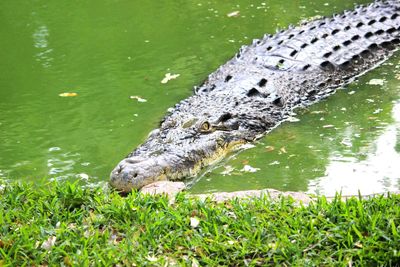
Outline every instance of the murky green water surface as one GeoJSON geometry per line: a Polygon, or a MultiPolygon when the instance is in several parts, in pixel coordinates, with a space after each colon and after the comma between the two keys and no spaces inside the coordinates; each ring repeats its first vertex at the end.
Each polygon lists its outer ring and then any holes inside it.
{"type": "MultiPolygon", "coordinates": [[[[252,39],[317,15],[328,15],[353,7],[352,1],[342,0],[251,1],[133,1],[129,0],[89,1],[7,1],[0,1],[0,177],[4,179],[41,182],[48,179],[84,179],[94,183],[108,180],[109,172],[125,155],[142,142],[163,116],[167,108],[192,94],[191,88],[231,57],[241,45],[250,43],[252,39]],[[166,73],[181,74],[178,78],[165,84],[160,83],[166,73]],[[240,17],[228,17],[227,13],[240,11],[240,17]],[[61,93],[76,93],[76,96],[60,97],[61,93]],[[140,101],[129,96],[138,96],[140,101]]],[[[228,191],[270,187],[278,189],[330,194],[337,190],[355,194],[359,188],[363,193],[400,189],[400,83],[396,78],[400,57],[398,56],[329,99],[299,113],[299,122],[285,123],[257,143],[255,147],[230,157],[204,175],[192,188],[192,192],[228,191]],[[378,79],[384,85],[369,85],[370,79],[378,79]]]]}

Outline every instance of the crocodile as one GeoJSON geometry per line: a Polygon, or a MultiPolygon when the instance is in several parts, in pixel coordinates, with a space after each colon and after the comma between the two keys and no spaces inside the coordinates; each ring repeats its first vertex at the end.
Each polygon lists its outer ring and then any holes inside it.
{"type": "Polygon", "coordinates": [[[151,132],[145,142],[139,146],[116,166],[111,173],[110,184],[120,191],[128,192],[159,180],[181,181],[197,175],[201,169],[218,161],[242,145],[258,139],[292,116],[295,108],[307,106],[327,97],[367,71],[378,66],[397,50],[400,42],[400,0],[378,0],[368,5],[356,6],[353,10],[290,27],[273,35],[267,34],[261,39],[255,39],[251,45],[241,47],[237,54],[214,72],[199,86],[195,88],[193,95],[175,105],[162,120],[159,127],[151,132]]]}

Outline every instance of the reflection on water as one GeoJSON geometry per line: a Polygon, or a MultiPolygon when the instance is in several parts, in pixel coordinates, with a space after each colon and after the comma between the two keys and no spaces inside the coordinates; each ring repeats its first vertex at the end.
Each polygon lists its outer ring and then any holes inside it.
{"type": "Polygon", "coordinates": [[[50,67],[53,60],[51,56],[52,51],[53,53],[53,49],[47,47],[49,46],[48,41],[49,35],[49,31],[46,25],[41,25],[36,28],[32,36],[33,37],[34,47],[38,49],[39,53],[38,51],[35,56],[37,61],[40,62],[43,67],[46,68],[50,67]]]}
{"type": "Polygon", "coordinates": [[[400,153],[395,149],[400,141],[398,138],[400,130],[400,101],[393,106],[393,112],[394,124],[386,127],[376,140],[369,145],[368,150],[370,150],[365,160],[360,160],[354,157],[345,156],[334,151],[329,157],[329,162],[326,167],[325,176],[309,182],[308,191],[310,193],[322,194],[331,196],[338,192],[342,192],[343,195],[356,194],[358,190],[363,194],[368,194],[399,190],[400,182],[400,153]]]}

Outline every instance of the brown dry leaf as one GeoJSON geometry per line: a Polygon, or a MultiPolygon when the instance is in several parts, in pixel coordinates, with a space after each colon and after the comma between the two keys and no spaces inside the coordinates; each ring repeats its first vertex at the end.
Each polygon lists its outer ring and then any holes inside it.
{"type": "Polygon", "coordinates": [[[67,256],[65,256],[63,260],[64,264],[67,266],[73,266],[73,265],[69,257],[67,256]]]}
{"type": "Polygon", "coordinates": [[[41,248],[45,249],[46,250],[50,250],[55,244],[56,240],[56,236],[50,236],[47,240],[42,243],[41,248]]]}
{"type": "Polygon", "coordinates": [[[71,92],[67,92],[63,93],[60,93],[59,96],[62,97],[74,97],[78,95],[77,93],[71,92]]]}
{"type": "Polygon", "coordinates": [[[249,160],[243,160],[242,163],[243,165],[247,165],[249,162],[249,160]]]}
{"type": "Polygon", "coordinates": [[[272,146],[266,146],[265,148],[267,152],[270,152],[275,150],[276,149],[272,146]]]}
{"type": "Polygon", "coordinates": [[[240,16],[240,11],[234,11],[229,13],[226,15],[229,17],[236,17],[240,16]]]}
{"type": "Polygon", "coordinates": [[[180,75],[181,74],[176,74],[166,73],[164,78],[161,81],[161,83],[165,84],[171,80],[178,78],[180,75]]]}

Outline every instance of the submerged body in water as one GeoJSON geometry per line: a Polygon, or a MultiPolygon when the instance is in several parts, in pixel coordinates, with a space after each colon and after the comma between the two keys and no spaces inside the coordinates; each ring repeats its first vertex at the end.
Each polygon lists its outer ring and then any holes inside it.
{"type": "Polygon", "coordinates": [[[391,55],[400,43],[400,1],[378,1],[368,6],[361,6],[333,17],[310,22],[300,26],[287,29],[272,36],[268,35],[259,40],[254,40],[252,45],[240,48],[239,53],[207,78],[205,82],[195,90],[195,94],[177,104],[162,121],[159,128],[152,131],[147,140],[118,164],[111,174],[111,185],[124,192],[161,180],[182,180],[195,175],[205,166],[219,160],[238,146],[261,137],[289,117],[295,107],[309,105],[334,93],[336,89],[350,82],[356,77],[377,66],[391,55]]]}

